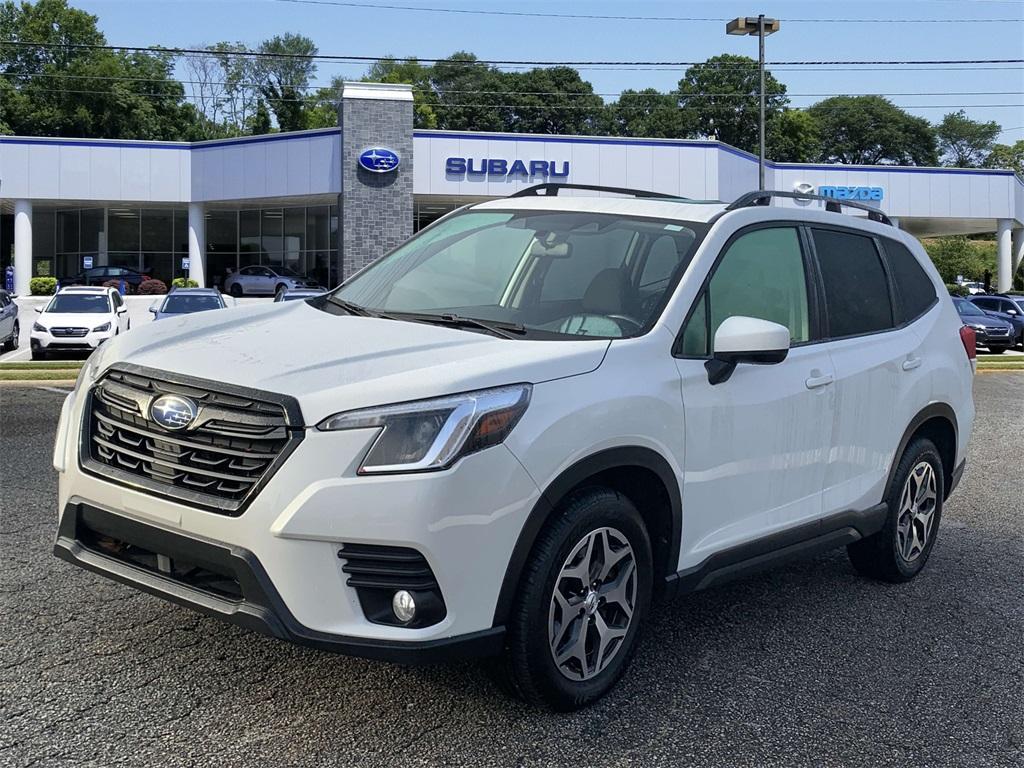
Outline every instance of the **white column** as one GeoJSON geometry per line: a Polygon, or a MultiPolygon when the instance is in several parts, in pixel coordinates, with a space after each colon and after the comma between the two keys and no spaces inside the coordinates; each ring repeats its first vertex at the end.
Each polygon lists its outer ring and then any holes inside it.
{"type": "Polygon", "coordinates": [[[1011,241],[1011,233],[1012,219],[999,219],[997,223],[997,263],[998,267],[997,292],[1007,292],[1012,286],[1011,241]]]}
{"type": "Polygon", "coordinates": [[[1012,230],[1011,243],[1011,275],[1014,275],[1024,260],[1024,228],[1018,228],[1012,230]]]}
{"type": "Polygon", "coordinates": [[[190,262],[189,269],[189,278],[197,282],[200,287],[205,287],[205,212],[203,203],[190,203],[188,209],[188,250],[190,262]]]}
{"type": "Polygon", "coordinates": [[[14,258],[15,278],[14,285],[15,293],[20,296],[26,296],[30,294],[30,282],[32,274],[32,203],[27,200],[16,200],[14,204],[14,258]]]}

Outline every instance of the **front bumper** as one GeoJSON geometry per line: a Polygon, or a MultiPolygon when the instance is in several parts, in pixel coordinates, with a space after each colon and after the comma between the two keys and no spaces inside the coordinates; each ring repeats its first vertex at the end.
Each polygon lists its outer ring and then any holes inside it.
{"type": "Polygon", "coordinates": [[[409,654],[429,660],[451,653],[474,654],[491,651],[502,630],[494,625],[496,605],[513,547],[540,493],[529,474],[503,444],[468,456],[446,471],[403,475],[358,476],[355,469],[376,435],[375,429],[328,433],[311,429],[240,515],[232,517],[83,472],[78,451],[87,393],[79,392],[66,399],[58,428],[53,462],[59,473],[60,534],[55,552],[61,558],[165,598],[284,639],[364,656],[408,659],[409,654]],[[352,544],[413,548],[429,563],[447,609],[444,618],[429,626],[409,627],[385,625],[368,619],[338,551],[352,544]],[[257,585],[243,592],[243,600],[231,602],[106,557],[77,535],[79,510],[94,509],[125,526],[138,525],[158,533],[167,556],[196,540],[217,548],[240,584],[257,585]]]}
{"type": "Polygon", "coordinates": [[[31,348],[36,349],[55,351],[64,350],[94,350],[103,343],[113,337],[113,331],[99,332],[90,332],[83,336],[67,337],[56,337],[48,332],[43,332],[32,330],[30,337],[31,348]]]}
{"type": "Polygon", "coordinates": [[[103,511],[85,504],[71,504],[63,512],[53,553],[59,558],[161,598],[260,633],[305,646],[367,658],[410,664],[438,663],[452,659],[493,655],[501,650],[504,633],[502,626],[460,636],[413,642],[336,635],[317,631],[301,624],[288,609],[259,560],[248,550],[168,531],[103,511]],[[117,556],[96,543],[97,534],[130,543],[136,548],[165,558],[170,562],[183,560],[195,565],[193,571],[212,573],[237,586],[239,595],[226,596],[198,586],[202,581],[187,582],[168,567],[165,572],[117,556]]]}

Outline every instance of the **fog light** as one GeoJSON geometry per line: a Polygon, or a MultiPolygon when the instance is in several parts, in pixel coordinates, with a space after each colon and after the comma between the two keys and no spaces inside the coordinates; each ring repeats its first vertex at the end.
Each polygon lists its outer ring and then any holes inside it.
{"type": "Polygon", "coordinates": [[[416,604],[413,596],[408,590],[400,590],[394,593],[392,601],[392,609],[394,614],[399,621],[406,623],[412,621],[416,613],[416,604]]]}

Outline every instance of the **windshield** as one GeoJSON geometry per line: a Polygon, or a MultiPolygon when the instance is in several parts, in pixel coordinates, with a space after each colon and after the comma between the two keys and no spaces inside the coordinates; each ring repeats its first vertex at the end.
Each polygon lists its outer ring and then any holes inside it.
{"type": "Polygon", "coordinates": [[[219,297],[214,295],[191,295],[171,294],[166,298],[163,306],[160,311],[165,314],[183,314],[221,308],[223,305],[219,297]]]}
{"type": "Polygon", "coordinates": [[[276,274],[280,276],[299,277],[300,275],[296,272],[290,268],[282,266],[276,266],[271,268],[276,274]]]}
{"type": "Polygon", "coordinates": [[[86,294],[66,293],[56,295],[44,311],[51,313],[98,314],[107,313],[111,311],[108,297],[103,294],[86,294]]]}
{"type": "Polygon", "coordinates": [[[956,306],[959,314],[964,316],[968,315],[973,316],[985,316],[985,313],[974,304],[965,300],[960,299],[955,301],[956,306]]]}
{"type": "Polygon", "coordinates": [[[442,219],[335,291],[331,298],[392,315],[417,315],[418,319],[449,315],[515,325],[534,338],[621,338],[639,335],[652,326],[668,293],[691,258],[698,231],[705,225],[580,212],[527,212],[469,211],[442,219]]]}

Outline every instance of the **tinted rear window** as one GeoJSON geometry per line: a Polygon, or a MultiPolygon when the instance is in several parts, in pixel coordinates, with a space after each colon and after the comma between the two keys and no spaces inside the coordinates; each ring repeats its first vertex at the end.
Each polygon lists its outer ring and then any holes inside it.
{"type": "Polygon", "coordinates": [[[901,302],[901,313],[900,322],[908,322],[922,315],[935,301],[936,295],[934,286],[917,259],[904,245],[892,240],[885,240],[884,245],[892,272],[893,279],[897,286],[901,302]]]}
{"type": "Polygon", "coordinates": [[[813,230],[813,237],[824,286],[829,332],[831,339],[882,331],[894,326],[888,283],[880,257],[871,238],[850,233],[831,230],[813,230]]]}

